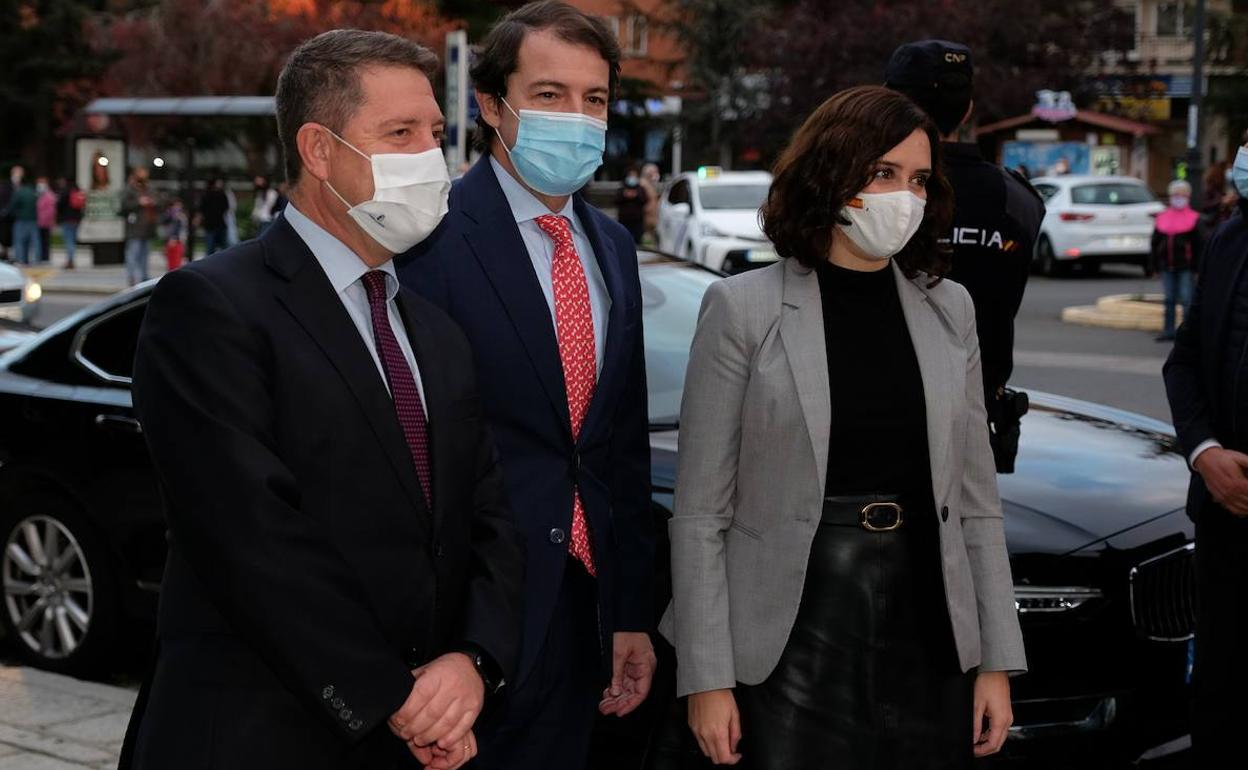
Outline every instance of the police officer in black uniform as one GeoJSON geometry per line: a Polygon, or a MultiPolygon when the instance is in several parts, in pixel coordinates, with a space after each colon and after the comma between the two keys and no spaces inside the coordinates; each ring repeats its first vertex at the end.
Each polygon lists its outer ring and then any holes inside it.
{"type": "Polygon", "coordinates": [[[985,160],[974,143],[957,142],[958,129],[970,118],[973,104],[973,66],[969,47],[937,39],[902,44],[893,54],[886,69],[885,85],[910,97],[931,116],[941,133],[945,171],[955,193],[955,213],[949,241],[953,251],[953,266],[949,277],[966,287],[974,302],[981,351],[985,393],[993,449],[998,472],[1012,473],[1018,445],[1020,417],[1027,411],[1027,395],[1006,389],[1013,366],[1014,320],[1021,303],[1030,269],[1034,245],[1045,211],[1044,203],[1024,177],[985,160]]]}

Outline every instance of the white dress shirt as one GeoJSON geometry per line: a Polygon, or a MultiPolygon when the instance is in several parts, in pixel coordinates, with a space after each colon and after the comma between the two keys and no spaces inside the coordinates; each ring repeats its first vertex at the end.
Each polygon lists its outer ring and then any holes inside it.
{"type": "MultiPolygon", "coordinates": [[[[557,332],[552,269],[555,243],[538,225],[536,218],[552,214],[550,210],[491,157],[490,162],[513,214],[547,303],[551,313],[552,323],[557,332]]],[[[595,337],[596,371],[600,375],[602,370],[608,318],[612,302],[594,252],[584,228],[574,210],[572,198],[570,196],[562,211],[557,213],[570,222],[575,247],[580,258],[587,280],[595,337]]]]}
{"type": "MultiPolygon", "coordinates": [[[[299,211],[291,202],[282,213],[314,255],[351,318],[375,363],[383,384],[390,391],[373,333],[371,309],[362,277],[373,269],[363,262],[351,249],[299,211]]],[[[387,313],[392,331],[412,372],[427,417],[428,413],[421,374],[396,301],[400,286],[392,260],[374,269],[384,271],[387,291],[387,313]]]]}

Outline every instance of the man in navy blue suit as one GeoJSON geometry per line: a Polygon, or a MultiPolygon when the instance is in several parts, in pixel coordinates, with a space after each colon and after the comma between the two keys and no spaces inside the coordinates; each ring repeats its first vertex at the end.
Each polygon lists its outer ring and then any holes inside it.
{"type": "Polygon", "coordinates": [[[602,163],[608,107],[618,82],[620,49],[604,22],[560,2],[538,2],[513,11],[490,32],[471,71],[481,113],[478,143],[485,155],[451,191],[450,212],[436,233],[400,260],[400,281],[447,311],[463,327],[473,347],[483,405],[498,442],[509,501],[528,548],[524,626],[518,675],[478,726],[481,768],[584,768],[595,712],[622,716],[634,710],[648,695],[656,663],[651,641],[653,546],[649,509],[648,419],[638,266],[633,241],[625,229],[576,195],[602,163]]]}

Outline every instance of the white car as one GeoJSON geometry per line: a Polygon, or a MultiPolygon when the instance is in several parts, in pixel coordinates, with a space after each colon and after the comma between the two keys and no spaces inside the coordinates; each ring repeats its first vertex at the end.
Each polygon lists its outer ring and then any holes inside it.
{"type": "Polygon", "coordinates": [[[38,309],[42,294],[42,287],[14,265],[0,262],[0,319],[31,323],[38,309]]]}
{"type": "Polygon", "coordinates": [[[1058,274],[1077,264],[1094,273],[1103,262],[1133,263],[1142,266],[1146,275],[1152,275],[1151,240],[1155,217],[1166,208],[1140,180],[1132,177],[1112,176],[1056,176],[1034,178],[1031,183],[1045,201],[1047,210],[1036,244],[1034,258],[1038,270],[1047,275],[1058,274]]]}
{"type": "Polygon", "coordinates": [[[696,172],[683,173],[675,177],[663,192],[659,207],[658,230],[660,250],[725,273],[736,273],[773,262],[779,258],[762,231],[759,219],[759,210],[766,199],[772,180],[771,173],[760,171],[731,172],[704,166],[696,172]]]}

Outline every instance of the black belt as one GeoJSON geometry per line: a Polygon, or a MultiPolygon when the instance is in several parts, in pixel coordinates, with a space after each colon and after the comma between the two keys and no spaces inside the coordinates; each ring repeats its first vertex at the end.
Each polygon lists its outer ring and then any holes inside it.
{"type": "Polygon", "coordinates": [[[867,495],[863,496],[843,496],[825,497],[821,521],[825,525],[855,527],[872,532],[890,532],[898,530],[903,526],[905,519],[900,495],[867,495]]]}

